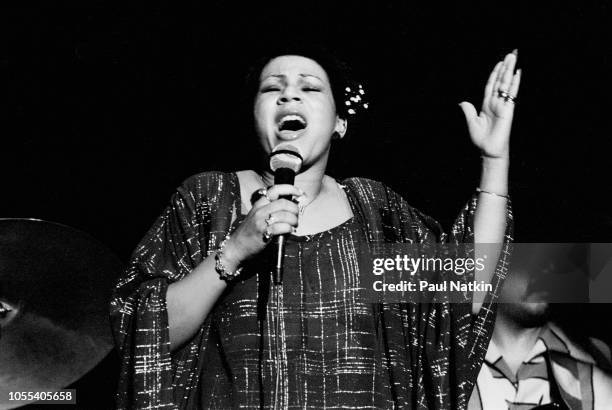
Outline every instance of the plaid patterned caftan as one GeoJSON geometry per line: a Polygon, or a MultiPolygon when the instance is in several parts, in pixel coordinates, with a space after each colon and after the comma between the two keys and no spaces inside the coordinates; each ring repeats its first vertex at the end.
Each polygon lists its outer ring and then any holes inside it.
{"type": "MultiPolygon", "coordinates": [[[[110,309],[115,338],[122,362],[116,403],[120,409],[297,408],[348,408],[465,409],[492,334],[494,313],[491,307],[505,273],[509,246],[506,242],[492,282],[495,290],[476,317],[471,314],[471,303],[393,304],[364,303],[357,297],[361,283],[356,261],[359,242],[473,242],[472,222],[477,199],[473,196],[447,236],[435,221],[410,207],[401,197],[381,183],[356,177],[342,182],[355,216],[331,230],[304,237],[290,237],[287,244],[282,294],[269,280],[269,269],[260,257],[249,263],[240,279],[226,290],[191,341],[171,353],[165,297],[168,284],[186,275],[204,258],[214,252],[235,223],[242,219],[233,217],[240,208],[240,189],[237,175],[210,171],[190,178],[177,190],[170,204],[138,246],[125,273],[117,285],[110,309]]],[[[507,239],[510,243],[511,215],[509,211],[507,239]]]]}

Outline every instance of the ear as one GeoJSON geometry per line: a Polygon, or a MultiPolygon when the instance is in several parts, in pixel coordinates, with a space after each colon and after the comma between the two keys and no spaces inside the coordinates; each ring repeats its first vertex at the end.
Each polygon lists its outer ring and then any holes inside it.
{"type": "Polygon", "coordinates": [[[334,135],[335,133],[337,139],[342,139],[346,133],[348,125],[347,119],[343,119],[338,116],[336,118],[336,124],[334,130],[334,135]]]}

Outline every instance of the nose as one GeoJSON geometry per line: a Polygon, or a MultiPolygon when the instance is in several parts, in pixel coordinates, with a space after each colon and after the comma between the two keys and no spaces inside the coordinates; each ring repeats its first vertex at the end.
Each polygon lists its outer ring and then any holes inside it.
{"type": "Polygon", "coordinates": [[[282,105],[291,102],[300,102],[301,100],[301,96],[300,98],[299,92],[295,87],[291,86],[287,86],[286,88],[285,86],[282,92],[279,96],[277,102],[278,105],[282,105]]]}

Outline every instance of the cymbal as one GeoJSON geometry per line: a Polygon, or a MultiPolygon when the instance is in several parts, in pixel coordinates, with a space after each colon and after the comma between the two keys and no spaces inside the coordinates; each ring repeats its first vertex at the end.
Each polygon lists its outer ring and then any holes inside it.
{"type": "Polygon", "coordinates": [[[109,353],[113,345],[108,314],[108,305],[115,280],[123,269],[122,263],[109,249],[87,234],[67,226],[39,220],[25,219],[0,219],[0,409],[18,407],[8,400],[8,392],[44,390],[50,391],[66,387],[87,373],[109,353]]]}

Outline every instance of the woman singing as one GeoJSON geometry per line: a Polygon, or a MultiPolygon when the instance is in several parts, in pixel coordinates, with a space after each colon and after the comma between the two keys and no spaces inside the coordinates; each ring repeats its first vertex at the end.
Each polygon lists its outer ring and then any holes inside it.
{"type": "MultiPolygon", "coordinates": [[[[354,260],[359,244],[416,242],[509,243],[511,223],[507,193],[510,130],[521,71],[515,73],[516,53],[510,53],[494,67],[486,86],[480,114],[469,102],[461,103],[473,143],[482,153],[481,183],[447,236],[437,222],[409,206],[398,194],[379,182],[358,178],[338,182],[326,174],[331,142],[344,137],[363,90],[347,80],[334,58],[322,53],[292,51],[267,57],[256,73],[257,86],[252,95],[255,133],[265,158],[280,144],[291,144],[304,159],[293,185],[274,185],[274,176],[267,167],[230,173],[208,172],[188,178],[172,197],[171,202],[135,250],[128,269],[117,285],[111,307],[116,343],[122,358],[118,397],[118,408],[405,408],[438,409],[465,408],[492,334],[491,294],[482,306],[476,303],[415,303],[373,304],[359,300],[360,276],[354,260]],[[278,287],[270,279],[269,243],[281,234],[286,234],[283,285],[278,287]],[[282,300],[282,289],[296,293],[292,300],[282,300]],[[350,106],[344,100],[346,93],[352,97],[350,106]]],[[[498,285],[506,267],[504,256],[485,277],[473,277],[498,285]]]]}

